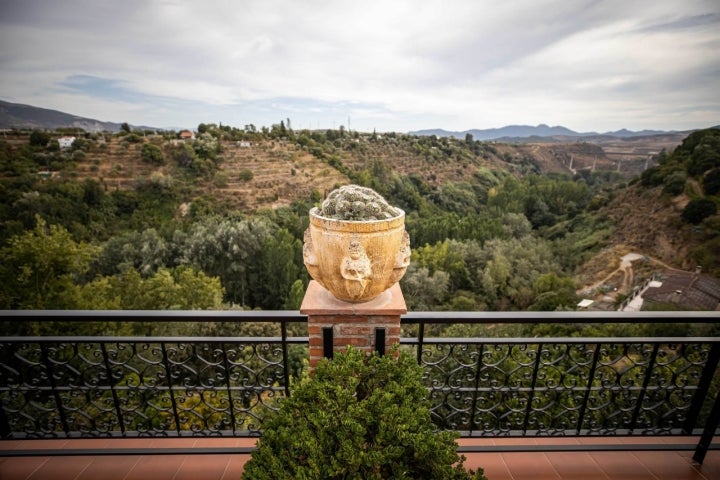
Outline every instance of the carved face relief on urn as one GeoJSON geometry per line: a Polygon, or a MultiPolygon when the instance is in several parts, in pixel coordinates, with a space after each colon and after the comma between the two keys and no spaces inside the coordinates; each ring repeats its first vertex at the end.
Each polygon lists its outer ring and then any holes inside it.
{"type": "Polygon", "coordinates": [[[305,231],[303,251],[304,262],[312,278],[340,300],[353,303],[367,302],[375,298],[398,282],[404,274],[410,262],[410,241],[404,226],[405,213],[401,209],[390,206],[381,196],[371,189],[354,185],[347,185],[331,192],[320,208],[315,207],[310,210],[310,227],[305,231]]]}

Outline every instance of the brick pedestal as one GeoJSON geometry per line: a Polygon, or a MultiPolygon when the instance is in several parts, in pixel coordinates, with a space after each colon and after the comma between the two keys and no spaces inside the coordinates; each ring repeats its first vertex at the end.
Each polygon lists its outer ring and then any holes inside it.
{"type": "Polygon", "coordinates": [[[395,285],[372,301],[356,304],[344,302],[337,299],[313,279],[308,287],[299,312],[308,316],[308,326],[310,361],[310,366],[312,370],[320,359],[332,357],[333,353],[345,350],[348,345],[370,352],[377,351],[383,354],[400,341],[400,316],[408,311],[399,284],[395,285]]]}

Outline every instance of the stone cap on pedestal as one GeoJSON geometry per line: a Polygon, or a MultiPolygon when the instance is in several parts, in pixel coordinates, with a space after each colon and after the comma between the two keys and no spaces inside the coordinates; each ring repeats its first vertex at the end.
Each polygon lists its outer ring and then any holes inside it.
{"type": "Polygon", "coordinates": [[[312,280],[309,284],[300,309],[300,313],[311,316],[321,315],[348,316],[361,315],[365,316],[372,315],[402,315],[407,313],[407,307],[399,284],[397,283],[374,299],[363,303],[351,303],[342,301],[336,298],[316,281],[312,280]]]}

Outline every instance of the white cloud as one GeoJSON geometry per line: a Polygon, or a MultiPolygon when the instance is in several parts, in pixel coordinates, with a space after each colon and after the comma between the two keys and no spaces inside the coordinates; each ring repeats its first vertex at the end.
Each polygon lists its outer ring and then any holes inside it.
{"type": "Polygon", "coordinates": [[[210,121],[268,124],[292,115],[295,124],[328,127],[352,117],[354,128],[407,130],[437,126],[452,129],[495,127],[510,123],[554,123],[580,130],[631,128],[685,128],[717,124],[720,59],[720,4],[714,1],[687,1],[681,9],[672,1],[432,1],[359,2],[314,0],[306,2],[283,0],[229,1],[65,2],[4,1],[0,7],[0,95],[7,100],[38,105],[109,120],[165,126],[210,121]],[[99,83],[76,83],[79,78],[97,78],[99,83]]]}

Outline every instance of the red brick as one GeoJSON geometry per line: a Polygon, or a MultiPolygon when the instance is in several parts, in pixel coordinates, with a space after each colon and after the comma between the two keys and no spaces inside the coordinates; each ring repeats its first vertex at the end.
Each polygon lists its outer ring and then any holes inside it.
{"type": "Polygon", "coordinates": [[[387,337],[392,337],[399,338],[401,333],[401,329],[398,325],[397,327],[388,327],[386,333],[387,337]]]}
{"type": "Polygon", "coordinates": [[[386,324],[390,325],[395,324],[400,325],[400,316],[394,316],[379,315],[377,316],[368,316],[368,323],[375,324],[386,324]]]}
{"type": "Polygon", "coordinates": [[[341,346],[352,345],[358,347],[366,347],[370,345],[369,339],[365,337],[335,337],[333,341],[333,346],[341,346]]]}
{"type": "Polygon", "coordinates": [[[337,336],[341,336],[366,335],[374,335],[374,328],[367,326],[343,325],[339,325],[337,331],[337,336]]]}
{"type": "Polygon", "coordinates": [[[323,340],[322,336],[310,336],[309,339],[309,344],[310,348],[315,347],[322,347],[323,345],[323,340]]]}
{"type": "Polygon", "coordinates": [[[324,349],[321,347],[312,347],[309,349],[309,353],[310,357],[322,357],[324,354],[324,349]]]}

